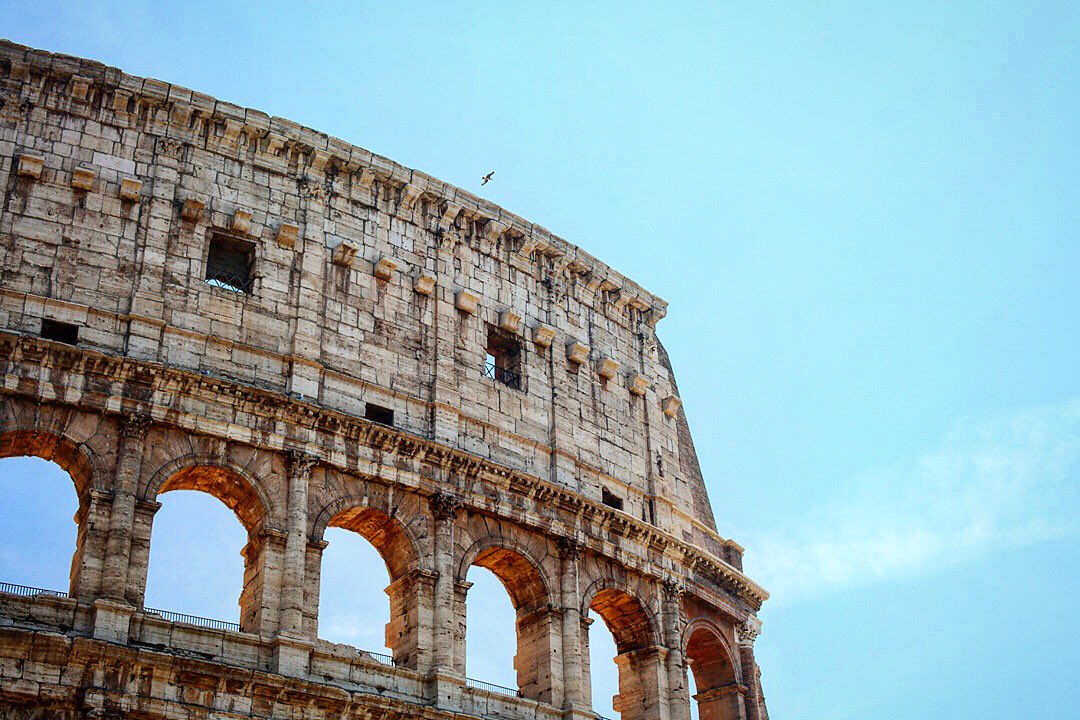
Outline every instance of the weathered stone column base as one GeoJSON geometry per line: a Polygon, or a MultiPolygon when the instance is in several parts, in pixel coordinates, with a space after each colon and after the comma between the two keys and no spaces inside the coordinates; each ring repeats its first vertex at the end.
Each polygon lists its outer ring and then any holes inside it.
{"type": "Polygon", "coordinates": [[[126,644],[129,640],[130,621],[135,610],[133,606],[105,599],[98,599],[93,604],[92,638],[109,642],[126,644]]]}
{"type": "Polygon", "coordinates": [[[450,672],[441,672],[437,670],[428,677],[427,694],[430,701],[437,709],[444,710],[458,711],[461,706],[461,694],[465,684],[465,678],[450,672]]]}
{"type": "Polygon", "coordinates": [[[272,660],[274,671],[279,674],[295,677],[306,677],[310,674],[311,656],[314,644],[306,639],[284,635],[278,635],[273,642],[273,656],[272,660]]]}

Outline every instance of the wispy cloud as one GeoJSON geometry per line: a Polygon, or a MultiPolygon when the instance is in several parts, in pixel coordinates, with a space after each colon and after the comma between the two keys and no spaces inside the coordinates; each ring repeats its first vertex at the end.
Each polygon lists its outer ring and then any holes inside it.
{"type": "Polygon", "coordinates": [[[752,574],[770,589],[777,604],[875,582],[926,573],[1005,549],[1031,545],[1045,540],[1080,533],[1080,397],[1061,404],[1032,408],[1011,415],[961,423],[945,436],[937,449],[924,455],[908,468],[862,477],[860,494],[831,498],[800,527],[756,540],[752,574]]]}

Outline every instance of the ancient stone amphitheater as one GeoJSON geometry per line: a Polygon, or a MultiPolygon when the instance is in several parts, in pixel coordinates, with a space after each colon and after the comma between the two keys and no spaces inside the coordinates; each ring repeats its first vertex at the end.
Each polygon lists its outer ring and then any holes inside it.
{"type": "Polygon", "coordinates": [[[0,718],[448,718],[452,716],[593,720],[588,644],[590,609],[610,628],[616,643],[620,690],[614,704],[624,720],[687,720],[694,702],[705,719],[767,718],[753,651],[765,591],[742,573],[742,547],[718,534],[670,364],[654,330],[667,309],[662,300],[567,241],[468,192],[316,131],[161,81],[136,77],[98,63],[5,43],[0,46],[0,179],[5,192],[0,220],[0,457],[32,455],[55,461],[71,475],[80,505],[69,589],[45,593],[5,577],[0,596],[0,718]],[[145,609],[143,601],[157,496],[180,489],[208,492],[231,508],[248,533],[239,625],[145,609]],[[319,639],[320,560],[328,526],[356,531],[380,551],[391,577],[387,657],[319,639]],[[471,681],[465,667],[466,572],[473,564],[489,569],[502,581],[517,611],[516,689],[471,681]]]}

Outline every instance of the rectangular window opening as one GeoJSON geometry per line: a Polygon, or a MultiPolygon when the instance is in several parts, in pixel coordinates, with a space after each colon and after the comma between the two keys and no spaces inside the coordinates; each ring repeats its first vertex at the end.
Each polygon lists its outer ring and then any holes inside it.
{"type": "Polygon", "coordinates": [[[624,500],[611,492],[606,488],[602,488],[602,503],[608,506],[621,511],[624,507],[624,500]]]}
{"type": "Polygon", "coordinates": [[[394,426],[394,410],[371,403],[367,403],[365,410],[365,418],[370,421],[389,426],[394,426]]]}
{"type": "Polygon", "coordinates": [[[250,293],[252,288],[255,245],[251,242],[217,233],[211,236],[207,257],[206,272],[206,282],[210,285],[234,292],[250,293]]]}
{"type": "Polygon", "coordinates": [[[41,329],[40,336],[45,339],[72,345],[78,345],[79,326],[69,323],[43,318],[41,322],[41,329]]]}
{"type": "Polygon", "coordinates": [[[514,389],[521,389],[522,352],[521,343],[513,334],[493,326],[489,326],[488,331],[484,371],[486,376],[504,384],[514,389]]]}

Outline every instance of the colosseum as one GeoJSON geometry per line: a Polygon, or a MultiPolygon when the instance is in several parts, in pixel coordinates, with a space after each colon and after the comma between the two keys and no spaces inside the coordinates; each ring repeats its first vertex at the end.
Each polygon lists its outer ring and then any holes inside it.
{"type": "Polygon", "coordinates": [[[667,303],[576,246],[473,194],[296,123],[94,62],[6,43],[0,46],[0,180],[5,190],[0,223],[0,457],[35,456],[53,461],[70,474],[79,505],[69,587],[45,592],[5,577],[0,594],[0,718],[306,718],[477,718],[594,720],[589,661],[589,612],[600,617],[616,641],[619,690],[613,704],[623,720],[688,720],[695,705],[702,720],[767,720],[754,648],[765,591],[742,572],[742,547],[718,533],[668,355],[655,333],[667,303]],[[228,505],[247,532],[238,625],[150,610],[143,605],[157,496],[175,490],[200,490],[228,505]],[[391,577],[385,656],[319,638],[320,563],[328,526],[354,531],[378,550],[391,577]],[[497,575],[516,609],[516,689],[473,681],[465,668],[466,572],[475,564],[497,575]]]}

